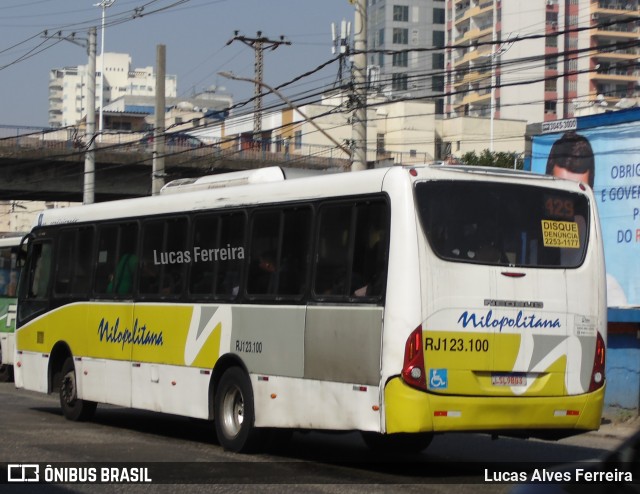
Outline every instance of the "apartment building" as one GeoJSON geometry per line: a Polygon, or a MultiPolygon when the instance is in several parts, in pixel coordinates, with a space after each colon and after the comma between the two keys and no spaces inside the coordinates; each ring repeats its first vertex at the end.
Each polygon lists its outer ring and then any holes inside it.
{"type": "Polygon", "coordinates": [[[368,0],[367,21],[368,68],[373,92],[381,93],[389,99],[422,98],[434,99],[436,113],[442,113],[444,103],[442,97],[445,87],[445,59],[443,49],[445,45],[445,0],[368,0]]]}
{"type": "MultiPolygon", "coordinates": [[[[103,95],[103,103],[105,107],[112,101],[127,95],[132,96],[155,96],[155,87],[156,77],[153,67],[132,68],[131,55],[119,53],[104,53],[104,88],[101,87],[100,69],[102,65],[102,55],[97,55],[96,92],[96,108],[100,107],[100,91],[103,95]]],[[[49,126],[56,128],[76,124],[85,118],[88,104],[87,97],[88,65],[80,66],[51,69],[49,80],[49,126]]],[[[177,75],[166,75],[165,80],[165,97],[175,97],[177,92],[177,75]]]]}
{"type": "Polygon", "coordinates": [[[602,105],[614,105],[622,99],[637,97],[640,79],[637,64],[639,52],[640,28],[638,24],[638,0],[484,0],[446,0],[446,37],[449,47],[445,59],[447,71],[445,111],[447,116],[477,116],[508,119],[517,118],[535,122],[574,117],[576,105],[597,101],[602,105]]]}

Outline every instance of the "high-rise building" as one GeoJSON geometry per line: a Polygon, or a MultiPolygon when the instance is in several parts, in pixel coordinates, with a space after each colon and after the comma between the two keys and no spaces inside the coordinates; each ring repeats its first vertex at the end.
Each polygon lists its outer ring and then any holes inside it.
{"type": "Polygon", "coordinates": [[[624,98],[636,97],[639,89],[640,72],[637,66],[640,36],[638,0],[446,0],[447,38],[446,68],[447,72],[445,113],[449,116],[480,116],[500,118],[517,118],[535,122],[573,117],[577,105],[585,101],[612,106],[624,98]]]}
{"type": "MultiPolygon", "coordinates": [[[[62,127],[76,124],[86,117],[88,103],[87,98],[88,65],[80,65],[75,67],[56,68],[50,71],[49,88],[49,126],[54,127],[62,127]]],[[[100,87],[99,67],[103,67],[101,55],[97,55],[96,92],[96,110],[100,106],[100,91],[103,91],[103,103],[106,107],[110,102],[126,95],[135,96],[155,96],[155,86],[156,76],[152,66],[132,69],[130,55],[118,53],[104,53],[104,88],[100,87]]],[[[175,97],[177,92],[177,75],[166,75],[165,80],[165,97],[175,97]]]]}
{"type": "Polygon", "coordinates": [[[443,107],[442,97],[445,87],[445,57],[442,49],[445,45],[445,0],[368,0],[367,19],[367,31],[368,69],[373,90],[381,93],[391,99],[412,98],[433,98],[436,104],[436,113],[442,113],[443,107]]]}

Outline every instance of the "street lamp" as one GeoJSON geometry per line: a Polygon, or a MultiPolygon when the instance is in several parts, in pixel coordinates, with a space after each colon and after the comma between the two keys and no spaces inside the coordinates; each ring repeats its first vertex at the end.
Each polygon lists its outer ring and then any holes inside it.
{"type": "Polygon", "coordinates": [[[105,21],[106,9],[114,4],[116,0],[103,0],[93,6],[102,7],[101,41],[101,57],[100,80],[100,92],[99,123],[99,129],[100,139],[102,138],[103,124],[103,112],[104,90],[104,67],[105,63],[104,58],[104,48],[105,26],[105,21]]]}
{"type": "Polygon", "coordinates": [[[283,101],[292,109],[296,111],[307,121],[335,145],[350,157],[352,154],[351,150],[342,145],[316,123],[305,115],[294,103],[277,90],[264,82],[249,78],[241,77],[229,72],[218,72],[218,75],[229,79],[254,83],[265,88],[277,96],[283,101]]]}

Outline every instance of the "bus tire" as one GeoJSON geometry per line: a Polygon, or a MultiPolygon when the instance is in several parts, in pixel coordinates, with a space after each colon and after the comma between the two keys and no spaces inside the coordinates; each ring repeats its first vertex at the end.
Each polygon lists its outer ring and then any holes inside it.
{"type": "Polygon", "coordinates": [[[0,365],[0,382],[11,382],[13,379],[13,367],[12,365],[4,364],[5,365],[0,365]]]}
{"type": "Polygon", "coordinates": [[[215,391],[214,404],[214,421],[217,438],[220,444],[225,450],[240,453],[246,453],[256,450],[260,442],[260,431],[254,427],[255,416],[253,396],[251,384],[245,372],[238,367],[231,367],[224,372],[215,391]]]}
{"type": "Polygon", "coordinates": [[[77,385],[75,367],[72,357],[68,357],[65,361],[62,368],[59,391],[61,408],[65,418],[72,421],[84,421],[88,420],[93,416],[97,406],[96,402],[78,399],[77,396],[77,385]]]}
{"type": "Polygon", "coordinates": [[[370,449],[377,453],[400,454],[413,454],[421,452],[429,446],[434,436],[429,433],[409,433],[383,434],[371,432],[362,432],[362,436],[365,443],[370,449]]]}
{"type": "MultiPolygon", "coordinates": [[[[13,379],[13,366],[6,364],[0,364],[0,382],[11,382],[13,379]]],[[[3,350],[0,344],[0,363],[2,360],[2,354],[3,350]]]]}

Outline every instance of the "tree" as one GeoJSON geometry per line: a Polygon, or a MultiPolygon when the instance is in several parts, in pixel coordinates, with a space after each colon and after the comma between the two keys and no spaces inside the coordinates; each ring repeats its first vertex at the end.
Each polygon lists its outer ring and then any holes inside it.
{"type": "Polygon", "coordinates": [[[485,166],[490,167],[514,169],[514,161],[516,164],[516,169],[523,170],[523,162],[520,153],[512,152],[492,152],[486,148],[478,156],[475,151],[465,153],[460,160],[466,165],[475,166],[485,166]]]}

